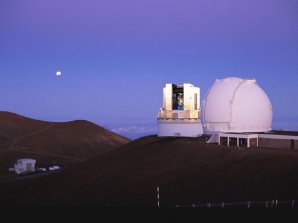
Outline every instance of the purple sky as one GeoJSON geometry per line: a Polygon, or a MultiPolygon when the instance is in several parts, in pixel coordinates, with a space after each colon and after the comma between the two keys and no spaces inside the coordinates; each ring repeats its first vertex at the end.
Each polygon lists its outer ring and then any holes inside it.
{"type": "Polygon", "coordinates": [[[216,78],[231,76],[256,78],[260,86],[266,91],[272,102],[275,123],[281,120],[295,121],[298,126],[298,0],[231,0],[227,1],[219,0],[88,0],[0,0],[0,110],[7,110],[35,118],[56,121],[79,119],[87,119],[97,123],[121,120],[133,121],[152,120],[156,118],[157,111],[162,104],[162,87],[167,83],[181,83],[188,82],[201,87],[202,99],[216,78]],[[54,75],[57,70],[61,70],[63,75],[59,78],[54,75]]]}

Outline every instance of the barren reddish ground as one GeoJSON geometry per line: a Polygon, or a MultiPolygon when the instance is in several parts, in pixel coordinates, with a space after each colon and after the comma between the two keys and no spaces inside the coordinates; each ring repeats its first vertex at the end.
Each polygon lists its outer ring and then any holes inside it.
{"type": "Polygon", "coordinates": [[[115,207],[137,206],[156,207],[156,186],[160,186],[160,202],[162,207],[172,207],[176,204],[189,204],[196,203],[230,201],[234,202],[238,201],[283,199],[285,200],[298,199],[298,151],[281,149],[255,148],[239,149],[235,147],[229,147],[207,144],[204,137],[198,138],[177,138],[149,136],[133,141],[105,154],[85,161],[74,167],[53,175],[15,182],[0,183],[0,205],[5,206],[15,205],[36,206],[76,206],[93,205],[106,207],[110,206],[115,207]]]}

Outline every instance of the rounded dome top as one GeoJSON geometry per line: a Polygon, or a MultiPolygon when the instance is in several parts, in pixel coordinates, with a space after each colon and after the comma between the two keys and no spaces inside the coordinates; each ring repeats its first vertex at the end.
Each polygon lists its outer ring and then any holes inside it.
{"type": "Polygon", "coordinates": [[[230,77],[219,80],[217,79],[209,90],[206,98],[203,103],[203,119],[205,130],[208,132],[265,132],[271,130],[272,118],[272,108],[270,100],[266,94],[258,85],[255,79],[244,79],[233,77],[230,77]]]}

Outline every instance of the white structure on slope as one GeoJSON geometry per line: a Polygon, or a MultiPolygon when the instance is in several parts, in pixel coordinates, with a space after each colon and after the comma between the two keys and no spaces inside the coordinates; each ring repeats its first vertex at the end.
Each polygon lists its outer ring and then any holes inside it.
{"type": "Polygon", "coordinates": [[[234,77],[230,77],[220,80],[216,80],[208,92],[206,98],[202,104],[202,117],[205,134],[211,134],[220,132],[227,133],[243,133],[266,132],[271,130],[272,118],[272,108],[270,100],[266,94],[258,85],[255,79],[243,79],[234,77]]]}
{"type": "Polygon", "coordinates": [[[35,168],[36,160],[32,159],[27,159],[27,158],[25,159],[18,159],[16,163],[14,165],[14,169],[17,174],[25,173],[30,172],[35,172],[35,168]]]}
{"type": "Polygon", "coordinates": [[[158,113],[158,136],[173,136],[196,137],[201,136],[203,132],[202,124],[200,118],[200,88],[196,87],[188,83],[181,85],[171,84],[167,84],[163,89],[163,106],[158,113]]]}

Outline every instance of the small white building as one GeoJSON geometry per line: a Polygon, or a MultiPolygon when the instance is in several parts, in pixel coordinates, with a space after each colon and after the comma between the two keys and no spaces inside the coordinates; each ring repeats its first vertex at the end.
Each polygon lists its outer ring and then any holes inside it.
{"type": "Polygon", "coordinates": [[[35,172],[35,168],[36,160],[28,158],[24,158],[22,159],[18,159],[16,163],[15,162],[14,167],[15,173],[19,174],[24,173],[31,172],[35,172]]]}
{"type": "Polygon", "coordinates": [[[268,133],[222,133],[214,134],[209,138],[208,143],[218,143],[218,145],[228,146],[247,147],[260,147],[279,148],[298,149],[298,137],[295,132],[295,135],[291,135],[291,132],[286,132],[282,135],[273,131],[274,132],[268,133]]]}
{"type": "Polygon", "coordinates": [[[163,89],[163,107],[159,110],[157,119],[158,125],[158,136],[169,136],[192,137],[197,137],[203,135],[203,127],[200,118],[200,88],[196,87],[188,83],[181,85],[171,84],[167,84],[163,89]]]}
{"type": "Polygon", "coordinates": [[[258,147],[259,145],[259,138],[258,134],[246,133],[241,133],[243,134],[237,133],[219,133],[218,136],[218,145],[234,146],[241,147],[258,147]]]}
{"type": "Polygon", "coordinates": [[[60,166],[57,165],[49,167],[50,172],[51,171],[60,169],[60,166]]]}
{"type": "Polygon", "coordinates": [[[36,170],[44,172],[46,171],[46,168],[40,167],[36,170]]]}

